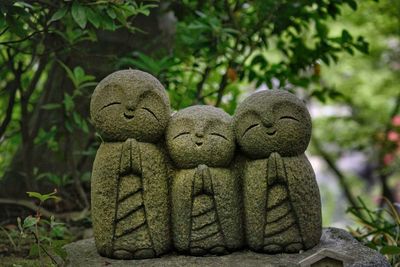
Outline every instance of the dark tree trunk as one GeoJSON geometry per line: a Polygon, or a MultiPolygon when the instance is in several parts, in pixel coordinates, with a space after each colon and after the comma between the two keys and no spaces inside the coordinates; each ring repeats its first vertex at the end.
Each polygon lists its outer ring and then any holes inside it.
{"type": "MultiPolygon", "coordinates": [[[[72,209],[77,207],[86,208],[89,203],[86,195],[89,191],[89,182],[81,183],[81,176],[86,172],[90,172],[94,156],[77,155],[76,151],[83,151],[95,143],[94,129],[90,126],[90,134],[85,134],[81,131],[74,131],[71,135],[65,127],[65,114],[61,109],[47,110],[39,109],[42,105],[50,103],[62,103],[65,92],[72,92],[73,87],[67,76],[65,70],[55,61],[50,70],[37,106],[29,120],[29,127],[48,129],[55,125],[59,133],[58,139],[60,152],[53,152],[43,145],[34,145],[22,147],[18,150],[9,169],[3,178],[0,188],[0,198],[21,198],[26,197],[26,191],[33,191],[37,190],[42,193],[47,193],[53,190],[55,185],[36,181],[34,175],[36,168],[41,173],[68,174],[72,176],[72,184],[63,188],[61,194],[69,205],[66,209],[72,209]]],[[[114,32],[98,32],[98,42],[85,42],[60,59],[72,69],[76,66],[81,66],[87,74],[94,75],[98,81],[116,70],[116,59],[135,51],[141,51],[147,53],[164,51],[164,54],[170,50],[173,37],[171,28],[165,27],[167,19],[171,26],[174,22],[171,17],[161,13],[159,9],[151,11],[149,17],[141,16],[134,19],[135,26],[146,33],[137,32],[133,34],[125,30],[118,30],[114,32]]],[[[95,88],[91,88],[87,95],[81,96],[75,103],[75,110],[85,118],[89,118],[89,104],[91,92],[95,88]]]]}

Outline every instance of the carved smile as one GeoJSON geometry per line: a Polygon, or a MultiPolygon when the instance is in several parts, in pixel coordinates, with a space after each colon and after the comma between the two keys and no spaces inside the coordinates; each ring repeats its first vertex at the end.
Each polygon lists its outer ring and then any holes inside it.
{"type": "Polygon", "coordinates": [[[268,132],[266,133],[270,136],[276,135],[274,134],[278,131],[274,130],[270,132],[268,132]]]}
{"type": "Polygon", "coordinates": [[[133,116],[135,115],[132,115],[124,113],[124,117],[129,120],[135,117],[133,116]]]}
{"type": "Polygon", "coordinates": [[[203,142],[202,141],[198,141],[194,143],[199,147],[202,146],[203,142]]]}

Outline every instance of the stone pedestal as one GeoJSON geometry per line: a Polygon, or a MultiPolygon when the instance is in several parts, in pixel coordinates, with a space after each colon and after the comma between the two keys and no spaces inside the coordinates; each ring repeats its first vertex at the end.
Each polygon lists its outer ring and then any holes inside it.
{"type": "Polygon", "coordinates": [[[120,267],[127,266],[163,267],[182,266],[199,266],[203,267],[210,266],[280,266],[382,266],[390,266],[384,257],[376,251],[364,246],[353,238],[349,233],[344,230],[336,228],[324,228],[320,243],[315,247],[302,253],[290,254],[280,254],[272,255],[255,253],[247,250],[237,252],[224,256],[199,257],[171,254],[163,256],[159,258],[144,260],[115,260],[102,257],[97,253],[93,239],[87,239],[72,243],[65,246],[67,253],[67,266],[75,267],[86,266],[94,267],[101,266],[116,266],[120,267]]]}

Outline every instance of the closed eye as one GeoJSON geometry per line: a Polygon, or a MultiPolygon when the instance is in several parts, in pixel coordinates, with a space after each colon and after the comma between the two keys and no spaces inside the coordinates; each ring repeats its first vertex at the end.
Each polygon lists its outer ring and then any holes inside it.
{"type": "Polygon", "coordinates": [[[172,138],[175,139],[183,135],[186,135],[191,133],[189,132],[184,132],[180,133],[174,137],[172,138]]]}
{"type": "Polygon", "coordinates": [[[224,135],[217,133],[214,132],[209,134],[212,135],[218,136],[228,141],[227,137],[224,136],[224,135]]]}
{"type": "Polygon", "coordinates": [[[299,120],[291,116],[283,116],[279,118],[282,119],[289,119],[294,120],[298,122],[299,122],[299,120]]]}
{"type": "Polygon", "coordinates": [[[154,112],[148,108],[144,107],[141,108],[152,114],[157,121],[158,119],[154,112]]]}
{"type": "Polygon", "coordinates": [[[100,111],[110,106],[120,104],[122,103],[120,102],[114,101],[116,102],[112,102],[104,106],[100,109],[100,111]]]}
{"type": "Polygon", "coordinates": [[[250,125],[244,132],[242,136],[242,137],[250,130],[255,127],[259,126],[258,122],[257,124],[250,125]]]}

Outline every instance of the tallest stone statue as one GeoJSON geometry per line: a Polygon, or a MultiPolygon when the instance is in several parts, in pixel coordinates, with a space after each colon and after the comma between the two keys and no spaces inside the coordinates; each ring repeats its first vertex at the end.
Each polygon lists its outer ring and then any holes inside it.
{"type": "Polygon", "coordinates": [[[91,116],[94,124],[104,141],[98,150],[94,163],[92,177],[92,216],[95,240],[97,248],[100,254],[107,257],[121,259],[134,259],[151,258],[167,252],[171,247],[169,215],[168,172],[166,156],[160,147],[159,142],[162,138],[170,116],[169,100],[165,90],[158,80],[149,74],[136,70],[125,70],[116,72],[108,76],[99,83],[94,92],[91,101],[91,116]]]}

